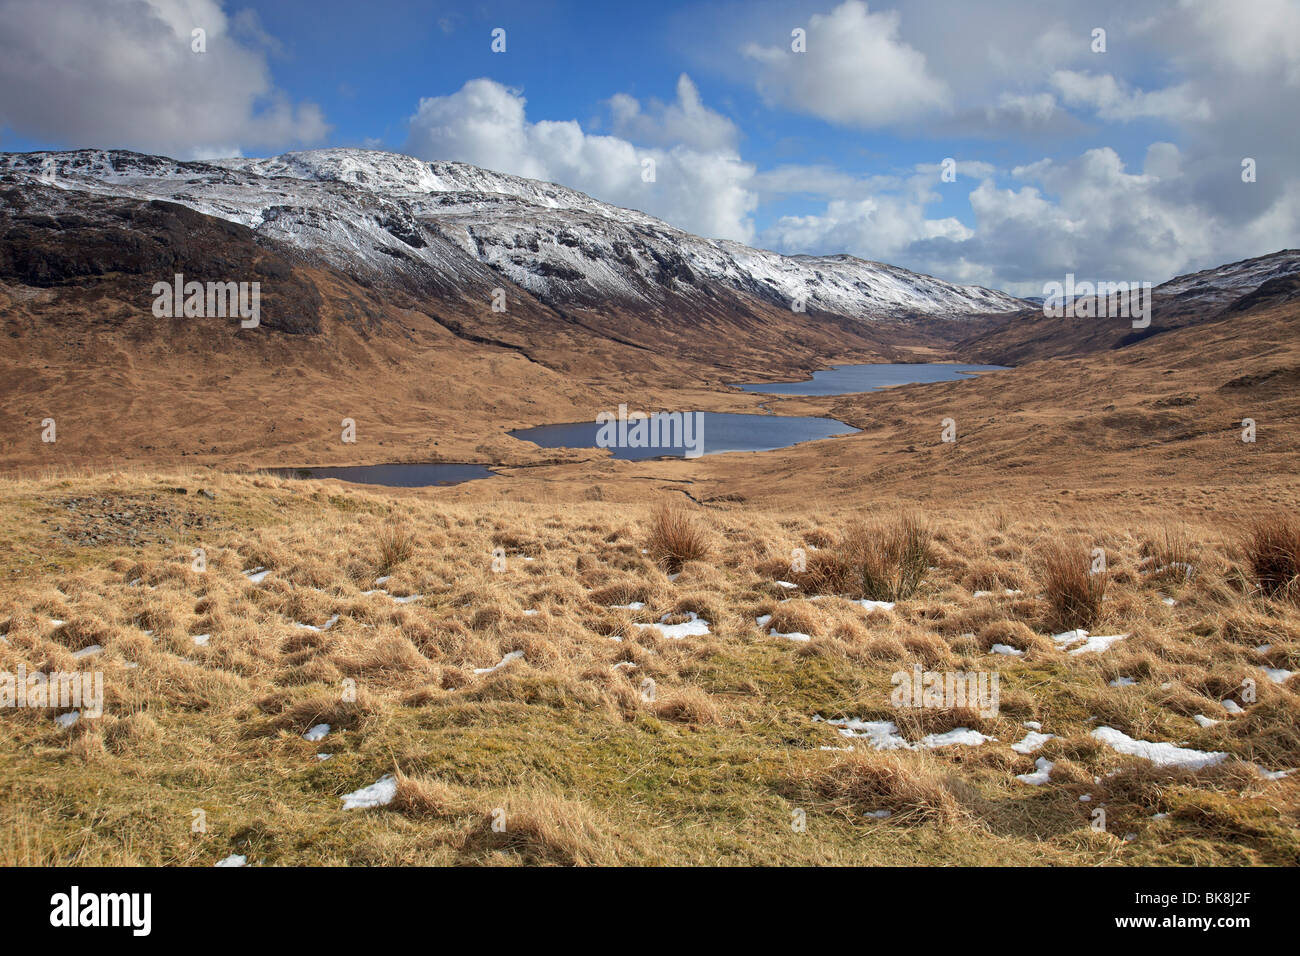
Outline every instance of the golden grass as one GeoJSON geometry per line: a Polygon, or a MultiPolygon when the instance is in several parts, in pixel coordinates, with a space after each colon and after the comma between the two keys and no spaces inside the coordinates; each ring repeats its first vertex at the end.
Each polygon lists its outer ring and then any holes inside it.
{"type": "Polygon", "coordinates": [[[696,518],[680,505],[664,505],[655,511],[651,523],[647,547],[654,560],[671,572],[678,572],[686,562],[702,560],[708,556],[711,546],[708,533],[696,518]]]}
{"type": "Polygon", "coordinates": [[[1264,672],[1300,669],[1300,609],[1233,584],[1242,546],[1213,519],[1180,522],[1182,546],[1157,553],[1165,524],[1096,510],[1034,518],[970,511],[927,512],[924,523],[810,509],[808,515],[735,504],[676,515],[648,504],[476,504],[266,477],[202,474],[218,498],[185,501],[186,514],[203,513],[204,529],[137,547],[64,545],[50,530],[69,496],[146,496],[197,478],[181,473],[66,477],[3,484],[6,583],[0,589],[0,671],[98,668],[105,675],[105,714],[60,729],[43,708],[0,709],[0,864],[209,864],[236,851],[258,864],[971,863],[1282,863],[1300,847],[1296,781],[1265,779],[1255,770],[1300,767],[1300,697],[1264,672]],[[1039,561],[1044,542],[1084,540],[1105,540],[1112,574],[1092,616],[1133,635],[1103,654],[1065,655],[1050,641],[1050,617],[1096,584],[1080,576],[1082,545],[1069,551],[1063,576],[1039,561]],[[891,707],[891,674],[914,668],[1000,672],[1000,712],[891,707]],[[1162,776],[1090,736],[1103,723],[1136,737],[1231,754],[1214,772],[1162,776]],[[812,717],[893,721],[908,741],[965,725],[998,741],[925,752],[876,752],[812,717]],[[1034,720],[1055,736],[1040,752],[1058,767],[1043,788],[1017,782],[1036,759],[1009,750],[1034,720]],[[339,798],[392,772],[398,783],[391,805],[343,812],[339,798]],[[1141,562],[1194,555],[1196,577],[1158,583],[1179,598],[1168,606],[1141,562]],[[1077,796],[1105,799],[1133,843],[1093,834],[1077,796]],[[673,640],[639,624],[686,622],[692,613],[709,622],[709,634],[673,640]],[[844,596],[897,600],[895,610],[868,612],[844,596]],[[806,571],[791,572],[787,556],[802,547],[806,571]],[[807,812],[807,831],[791,831],[793,808],[807,812]],[[330,735],[312,744],[302,734],[325,722],[330,735]],[[193,810],[207,812],[207,832],[191,831],[193,810]],[[191,550],[206,549],[206,571],[193,570],[191,550]],[[243,573],[260,565],[272,570],[259,584],[243,573]],[[507,549],[504,570],[494,569],[493,548],[507,549]],[[1020,657],[989,653],[995,644],[1022,651],[1020,657]],[[805,643],[767,633],[808,633],[805,643]]]}
{"type": "Polygon", "coordinates": [[[1267,596],[1283,596],[1293,598],[1300,594],[1300,522],[1290,516],[1278,515],[1257,521],[1249,530],[1245,544],[1247,558],[1256,586],[1267,596]]]}
{"type": "Polygon", "coordinates": [[[1079,628],[1090,628],[1100,620],[1109,580],[1109,569],[1095,568],[1093,551],[1081,543],[1052,542],[1044,547],[1042,557],[1042,573],[1048,608],[1048,624],[1053,630],[1062,631],[1079,628]]]}

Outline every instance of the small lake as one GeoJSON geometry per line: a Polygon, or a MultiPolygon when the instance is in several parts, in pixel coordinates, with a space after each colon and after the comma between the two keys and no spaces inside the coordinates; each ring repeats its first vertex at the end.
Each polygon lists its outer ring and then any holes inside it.
{"type": "MultiPolygon", "coordinates": [[[[634,437],[635,422],[626,422],[628,440],[611,447],[612,457],[624,460],[643,460],[667,456],[687,457],[688,450],[707,455],[738,451],[764,451],[787,447],[798,443],[853,433],[858,429],[832,418],[702,412],[684,414],[688,416],[698,415],[698,434],[694,425],[674,431],[665,426],[659,441],[644,447],[631,447],[638,443],[634,437]]],[[[548,448],[586,448],[607,447],[597,443],[601,429],[613,427],[619,423],[577,422],[539,426],[510,432],[510,436],[548,448]]],[[[650,429],[651,437],[658,429],[650,429]]]]}
{"type": "Polygon", "coordinates": [[[273,473],[288,478],[336,479],[349,482],[397,487],[416,487],[452,485],[471,480],[491,477],[496,474],[485,466],[476,464],[436,463],[394,463],[387,464],[356,466],[266,469],[273,473]]]}
{"type": "Polygon", "coordinates": [[[811,380],[770,383],[732,383],[737,387],[750,392],[798,396],[823,396],[867,392],[891,386],[918,383],[929,383],[965,379],[973,373],[1003,370],[1007,367],[995,365],[966,365],[950,363],[935,363],[899,364],[875,363],[835,366],[830,369],[814,372],[811,380]]]}

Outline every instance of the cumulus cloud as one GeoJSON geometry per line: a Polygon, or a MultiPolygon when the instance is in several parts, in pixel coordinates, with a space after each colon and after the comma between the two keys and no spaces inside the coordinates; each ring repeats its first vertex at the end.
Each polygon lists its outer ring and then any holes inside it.
{"type": "Polygon", "coordinates": [[[757,86],[766,100],[840,124],[862,127],[875,127],[947,108],[950,94],[945,83],[930,73],[925,56],[899,38],[900,16],[897,12],[872,13],[861,0],[847,0],[828,14],[811,15],[806,28],[806,53],[793,52],[790,43],[783,47],[747,45],[743,53],[758,65],[757,86]]]}
{"type": "Polygon", "coordinates": [[[267,62],[267,46],[275,47],[250,13],[228,18],[217,0],[0,0],[0,123],[25,136],[71,146],[120,146],[187,157],[235,154],[247,148],[263,149],[319,143],[330,129],[317,105],[293,102],[273,84],[267,62]],[[206,53],[192,51],[192,30],[206,30],[206,53]]]}
{"type": "Polygon", "coordinates": [[[1123,122],[1146,118],[1174,121],[1205,121],[1211,119],[1212,113],[1208,99],[1195,95],[1190,84],[1182,84],[1157,91],[1131,90],[1110,74],[1091,74],[1074,71],[1055,71],[1049,80],[1067,104],[1092,108],[1101,119],[1123,122]]]}
{"type": "Polygon", "coordinates": [[[613,120],[613,130],[616,135],[644,144],[669,146],[682,145],[705,151],[734,149],[739,138],[739,131],[730,119],[704,106],[697,88],[688,75],[682,74],[678,77],[675,102],[665,104],[652,99],[645,111],[637,99],[621,92],[610,98],[609,105],[613,120]]]}
{"type": "Polygon", "coordinates": [[[639,146],[622,137],[587,133],[577,121],[528,121],[523,93],[489,79],[470,80],[455,94],[423,98],[410,121],[406,151],[421,158],[463,161],[502,172],[560,183],[611,203],[644,211],[703,236],[750,241],[753,233],[752,216],[758,196],[747,186],[755,170],[732,149],[718,145],[708,150],[697,144],[718,140],[705,134],[711,113],[703,107],[688,77],[679,82],[676,109],[657,109],[649,114],[624,109],[627,128],[637,127],[645,138],[662,143],[671,141],[671,130],[687,128],[695,132],[694,145],[639,146]],[[654,160],[654,182],[644,181],[645,159],[654,160]]]}

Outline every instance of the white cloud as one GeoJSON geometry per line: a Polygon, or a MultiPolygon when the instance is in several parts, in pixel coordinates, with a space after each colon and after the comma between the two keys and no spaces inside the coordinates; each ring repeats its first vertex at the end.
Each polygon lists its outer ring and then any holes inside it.
{"type": "Polygon", "coordinates": [[[806,53],[793,52],[790,45],[772,47],[749,43],[742,52],[758,64],[757,87],[765,99],[839,124],[873,128],[901,120],[914,120],[921,114],[947,109],[950,94],[945,84],[929,72],[925,56],[899,38],[900,15],[895,12],[871,13],[861,0],[847,0],[828,14],[813,14],[806,26],[806,53]]]}
{"type": "Polygon", "coordinates": [[[229,19],[215,0],[0,0],[0,123],[25,136],[71,146],[120,146],[189,157],[319,143],[330,131],[318,106],[293,102],[273,85],[266,59],[266,46],[273,45],[251,13],[229,19]],[[207,52],[197,53],[190,48],[193,29],[205,29],[207,52]]]}
{"type": "Polygon", "coordinates": [[[681,73],[677,82],[675,102],[666,104],[651,99],[648,110],[643,110],[639,101],[627,94],[619,93],[609,99],[614,134],[642,144],[667,146],[682,145],[702,150],[733,150],[739,138],[739,131],[731,120],[703,105],[698,90],[688,75],[681,73]]]}
{"type": "MultiPolygon", "coordinates": [[[[705,149],[679,143],[671,147],[639,147],[624,138],[586,133],[577,121],[528,121],[522,94],[490,79],[475,79],[451,95],[423,98],[411,120],[406,152],[425,159],[457,160],[512,174],[565,184],[609,203],[642,210],[702,236],[750,241],[754,232],[751,219],[758,197],[748,186],[755,169],[730,148],[705,149]],[[655,182],[643,182],[643,159],[655,161],[655,182]]],[[[666,125],[654,139],[666,141],[668,128],[688,126],[699,134],[708,116],[688,78],[678,84],[678,111],[657,111],[666,125]]],[[[645,123],[653,122],[654,116],[637,112],[624,114],[645,123]]]]}
{"type": "Polygon", "coordinates": [[[1049,79],[1067,105],[1092,108],[1102,120],[1125,122],[1145,118],[1179,121],[1207,121],[1213,117],[1208,100],[1195,94],[1190,84],[1183,84],[1152,92],[1132,90],[1109,74],[1089,74],[1076,71],[1055,71],[1049,79]]]}

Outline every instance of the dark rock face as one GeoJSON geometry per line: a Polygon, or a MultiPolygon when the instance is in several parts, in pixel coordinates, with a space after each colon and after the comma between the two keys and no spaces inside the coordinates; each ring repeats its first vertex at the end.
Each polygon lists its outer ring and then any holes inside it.
{"type": "Polygon", "coordinates": [[[204,215],[176,203],[101,197],[49,188],[0,183],[0,281],[54,289],[109,282],[126,303],[138,302],[141,313],[151,314],[154,282],[171,282],[178,272],[188,281],[260,283],[260,323],[267,328],[293,334],[319,333],[321,300],[313,284],[295,276],[295,265],[283,251],[240,224],[204,215]]]}

